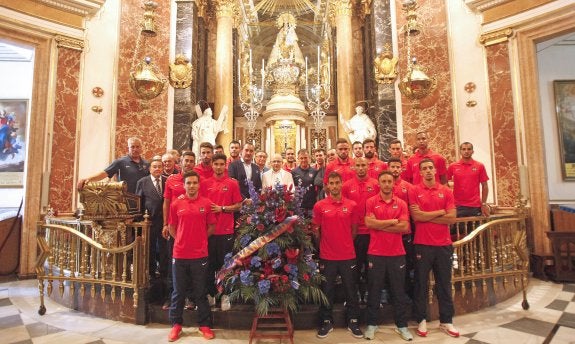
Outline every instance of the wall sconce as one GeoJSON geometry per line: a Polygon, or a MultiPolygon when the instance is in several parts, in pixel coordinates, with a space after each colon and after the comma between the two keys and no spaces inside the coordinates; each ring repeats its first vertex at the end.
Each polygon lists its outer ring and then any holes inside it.
{"type": "Polygon", "coordinates": [[[193,79],[193,68],[187,57],[182,54],[176,55],[174,63],[170,64],[170,68],[169,79],[171,86],[177,89],[184,89],[190,87],[193,79]]]}

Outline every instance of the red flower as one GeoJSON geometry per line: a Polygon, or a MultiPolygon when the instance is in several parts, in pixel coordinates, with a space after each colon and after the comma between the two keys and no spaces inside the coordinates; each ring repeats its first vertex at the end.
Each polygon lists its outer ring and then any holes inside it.
{"type": "Polygon", "coordinates": [[[277,208],[275,211],[275,217],[277,222],[282,222],[285,220],[286,216],[286,209],[282,207],[283,208],[277,208]]]}
{"type": "Polygon", "coordinates": [[[288,281],[288,276],[286,275],[282,275],[281,277],[281,281],[285,283],[288,281]]]}
{"type": "Polygon", "coordinates": [[[256,227],[257,230],[261,232],[262,231],[266,228],[265,227],[264,225],[260,223],[260,225],[259,223],[256,227]]]}
{"type": "Polygon", "coordinates": [[[270,263],[266,263],[263,269],[263,273],[266,275],[271,275],[273,273],[273,269],[270,263]]]}
{"type": "Polygon", "coordinates": [[[297,263],[297,259],[299,255],[299,249],[295,248],[285,249],[285,253],[288,260],[288,262],[293,264],[297,263]]]}
{"type": "Polygon", "coordinates": [[[304,273],[303,275],[303,279],[306,281],[309,281],[310,277],[308,273],[304,273]]]}
{"type": "Polygon", "coordinates": [[[258,213],[263,213],[265,210],[265,206],[261,205],[263,206],[259,206],[257,210],[258,213]]]}

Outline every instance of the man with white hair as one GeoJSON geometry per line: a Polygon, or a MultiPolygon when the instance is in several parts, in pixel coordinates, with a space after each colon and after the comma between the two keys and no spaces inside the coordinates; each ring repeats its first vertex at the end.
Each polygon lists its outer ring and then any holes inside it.
{"type": "Polygon", "coordinates": [[[293,185],[293,178],[291,173],[283,169],[282,170],[283,159],[281,155],[276,153],[272,155],[271,165],[272,169],[262,174],[262,190],[268,187],[275,187],[277,184],[286,185],[288,189],[293,185]]]}
{"type": "Polygon", "coordinates": [[[124,181],[127,185],[127,191],[135,194],[137,181],[149,174],[149,162],[142,158],[142,141],[136,137],[130,137],[128,140],[128,154],[115,160],[104,170],[98,173],[78,181],[77,186],[78,190],[83,189],[85,182],[98,181],[105,178],[112,178],[113,176],[117,176],[118,181],[124,181]]]}

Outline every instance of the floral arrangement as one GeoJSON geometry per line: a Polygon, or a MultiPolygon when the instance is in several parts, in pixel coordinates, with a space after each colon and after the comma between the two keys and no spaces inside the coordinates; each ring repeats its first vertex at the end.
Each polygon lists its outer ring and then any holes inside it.
{"type": "Polygon", "coordinates": [[[256,311],[259,315],[266,315],[270,309],[280,307],[295,313],[299,303],[328,303],[320,287],[323,277],[319,272],[317,264],[313,257],[313,245],[310,237],[309,222],[301,216],[301,201],[306,189],[299,187],[287,189],[283,184],[268,188],[260,195],[256,193],[252,184],[248,182],[252,202],[244,204],[236,228],[237,235],[234,245],[234,253],[226,255],[226,260],[218,278],[221,282],[220,289],[229,295],[232,301],[254,302],[256,311]]]}

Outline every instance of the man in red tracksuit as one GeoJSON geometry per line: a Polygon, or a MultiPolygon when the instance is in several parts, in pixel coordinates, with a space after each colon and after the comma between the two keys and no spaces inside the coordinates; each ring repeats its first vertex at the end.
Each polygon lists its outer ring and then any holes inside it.
{"type": "Polygon", "coordinates": [[[435,276],[435,284],[439,306],[440,329],[453,337],[459,337],[459,333],[454,327],[452,323],[454,312],[451,283],[452,273],[452,260],[453,250],[449,225],[455,222],[456,214],[453,194],[450,188],[438,183],[435,176],[437,172],[433,160],[429,159],[424,159],[418,164],[423,181],[415,186],[409,191],[410,209],[411,215],[416,227],[414,240],[415,248],[415,284],[413,304],[414,308],[413,312],[416,320],[419,324],[416,333],[424,338],[428,333],[426,322],[428,299],[428,284],[429,274],[432,269],[435,276]]]}
{"type": "Polygon", "coordinates": [[[316,337],[325,338],[333,329],[332,309],[335,296],[336,277],[340,274],[346,298],[346,313],[348,324],[348,329],[355,338],[362,338],[363,334],[359,327],[358,319],[360,314],[357,296],[357,286],[356,282],[357,266],[354,244],[354,239],[359,221],[359,216],[355,202],[342,196],[341,192],[342,186],[342,178],[338,173],[332,172],[328,177],[327,188],[329,192],[329,196],[314,205],[312,222],[319,227],[320,249],[320,270],[327,280],[322,283],[322,289],[328,300],[329,305],[321,305],[319,310],[320,326],[316,337]]]}
{"type": "Polygon", "coordinates": [[[169,231],[174,240],[172,267],[173,285],[172,302],[169,313],[169,317],[172,324],[172,329],[168,337],[169,342],[178,340],[182,331],[184,303],[187,290],[191,285],[193,298],[198,310],[197,318],[199,329],[205,339],[213,339],[215,336],[211,329],[211,310],[207,299],[206,282],[208,271],[208,237],[214,233],[216,219],[211,207],[212,202],[208,199],[199,195],[200,178],[197,172],[191,170],[183,175],[184,181],[185,195],[181,195],[172,203],[170,208],[169,231]]]}

